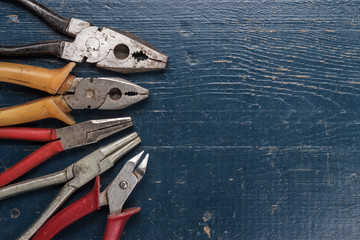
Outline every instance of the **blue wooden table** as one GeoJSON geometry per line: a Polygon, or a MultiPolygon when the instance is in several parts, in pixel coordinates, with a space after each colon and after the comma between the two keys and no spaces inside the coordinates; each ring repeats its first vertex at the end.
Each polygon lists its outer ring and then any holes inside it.
{"type": "MultiPolygon", "coordinates": [[[[127,79],[150,90],[151,98],[123,111],[76,111],[72,113],[78,122],[90,119],[131,116],[135,125],[132,130],[139,133],[144,143],[124,159],[126,159],[143,149],[151,155],[146,175],[126,203],[125,207],[141,206],[141,212],[131,218],[125,228],[123,239],[359,239],[360,235],[360,51],[360,1],[266,1],[154,0],[117,1],[113,0],[69,1],[40,0],[40,2],[65,17],[74,17],[92,22],[97,26],[107,26],[135,33],[168,55],[169,61],[166,71],[126,75],[127,79]]],[[[37,218],[62,186],[56,186],[0,201],[0,239],[15,239],[37,218]]],[[[8,0],[0,2],[0,44],[23,44],[43,40],[65,39],[32,14],[8,0]]],[[[78,221],[59,234],[55,239],[102,239],[109,208],[105,208],[78,221]]],[[[20,180],[28,179],[60,170],[101,146],[131,132],[127,131],[93,145],[61,153],[24,176],[20,180]]],[[[34,142],[0,140],[0,170],[9,167],[42,145],[34,142]]],[[[10,84],[0,83],[0,108],[44,97],[46,93],[10,84]]],[[[67,63],[54,57],[36,57],[23,59],[5,58],[0,60],[51,68],[61,68],[67,63]]],[[[73,73],[78,76],[125,76],[96,68],[89,64],[78,64],[73,73]]],[[[23,125],[34,127],[65,127],[60,121],[50,119],[23,125]]],[[[106,186],[122,167],[122,162],[101,176],[101,185],[106,186]]],[[[73,195],[66,203],[69,204],[87,193],[94,186],[92,181],[73,195]]]]}

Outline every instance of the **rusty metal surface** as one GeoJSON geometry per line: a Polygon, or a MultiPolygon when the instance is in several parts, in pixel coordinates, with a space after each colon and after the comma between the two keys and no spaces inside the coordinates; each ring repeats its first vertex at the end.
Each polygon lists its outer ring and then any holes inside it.
{"type": "Polygon", "coordinates": [[[89,63],[96,63],[97,67],[123,73],[129,73],[151,71],[161,70],[165,69],[168,58],[167,56],[138,37],[129,33],[111,29],[104,27],[100,29],[100,28],[93,26],[88,26],[80,30],[73,42],[63,42],[62,45],[63,52],[62,53],[61,58],[77,62],[81,62],[85,61],[89,63]]]}
{"type": "Polygon", "coordinates": [[[71,109],[101,109],[105,110],[118,109],[122,109],[130,106],[149,97],[149,92],[147,89],[121,78],[109,77],[100,77],[96,78],[75,78],[71,87],[63,97],[66,102],[71,109]]]}

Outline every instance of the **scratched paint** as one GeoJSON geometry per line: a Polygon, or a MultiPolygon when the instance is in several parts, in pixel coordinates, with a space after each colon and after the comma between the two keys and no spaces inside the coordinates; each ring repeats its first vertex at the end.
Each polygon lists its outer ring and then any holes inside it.
{"type": "Polygon", "coordinates": [[[208,225],[207,222],[212,219],[212,215],[210,211],[205,211],[205,213],[203,215],[202,219],[203,223],[201,225],[203,226],[203,230],[209,239],[210,237],[211,239],[211,229],[208,225]]]}
{"type": "Polygon", "coordinates": [[[208,226],[204,226],[203,229],[205,233],[206,233],[209,238],[211,238],[211,236],[210,231],[211,231],[209,227],[208,226]]]}
{"type": "Polygon", "coordinates": [[[9,21],[9,22],[14,23],[20,23],[20,21],[18,17],[18,15],[8,15],[9,21]]]}
{"type": "Polygon", "coordinates": [[[18,218],[20,215],[20,210],[16,208],[13,209],[12,208],[10,212],[11,218],[18,218]]]}

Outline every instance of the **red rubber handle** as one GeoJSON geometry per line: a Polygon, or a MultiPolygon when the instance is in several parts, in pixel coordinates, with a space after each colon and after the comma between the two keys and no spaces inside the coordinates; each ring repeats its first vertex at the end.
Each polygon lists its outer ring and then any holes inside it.
{"type": "Polygon", "coordinates": [[[74,222],[83,217],[99,209],[100,208],[99,203],[100,180],[99,176],[97,176],[93,190],[85,196],[70,205],[59,212],[43,225],[32,239],[33,240],[45,240],[53,238],[57,234],[63,229],[74,222]]]}
{"type": "Polygon", "coordinates": [[[60,140],[58,140],[49,143],[38,149],[19,162],[14,165],[8,169],[0,173],[0,188],[7,184],[18,178],[24,174],[37,166],[58,153],[64,151],[64,149],[60,140]]]}
{"type": "Polygon", "coordinates": [[[41,141],[50,141],[55,140],[57,139],[56,130],[54,129],[29,128],[21,127],[2,127],[4,128],[0,128],[0,139],[11,139],[20,140],[41,141]]]}
{"type": "Polygon", "coordinates": [[[8,139],[25,140],[34,141],[45,142],[55,140],[57,139],[56,133],[56,129],[46,128],[33,128],[11,127],[2,127],[4,128],[0,128],[0,138],[3,139],[8,139]]]}
{"type": "Polygon", "coordinates": [[[128,219],[133,215],[139,212],[141,208],[138,207],[134,208],[130,208],[126,209],[119,214],[115,215],[109,215],[107,221],[107,223],[103,240],[119,240],[121,236],[124,227],[128,219]]]}

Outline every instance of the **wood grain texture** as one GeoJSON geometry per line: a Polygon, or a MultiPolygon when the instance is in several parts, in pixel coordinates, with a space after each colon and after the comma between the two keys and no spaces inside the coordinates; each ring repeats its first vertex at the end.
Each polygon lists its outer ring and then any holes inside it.
{"type": "MultiPolygon", "coordinates": [[[[358,239],[360,235],[359,225],[360,219],[360,136],[360,51],[360,1],[242,1],[230,0],[176,1],[152,0],[118,1],[114,0],[62,1],[40,0],[43,4],[60,14],[89,21],[100,27],[107,26],[135,33],[169,55],[169,63],[166,71],[126,75],[127,79],[149,89],[152,97],[148,100],[123,111],[76,111],[72,113],[78,121],[120,116],[131,116],[144,144],[133,153],[144,150],[150,153],[149,168],[145,177],[126,203],[127,207],[140,206],[142,211],[128,220],[123,239],[358,239]]],[[[60,187],[54,187],[5,200],[0,203],[0,239],[14,239],[30,225],[56,194],[60,187]]],[[[9,1],[0,2],[0,44],[16,43],[20,44],[43,40],[67,39],[55,32],[30,13],[9,1]]],[[[55,239],[101,239],[109,209],[105,208],[69,226],[55,239]]],[[[99,147],[118,138],[120,134],[96,144],[62,153],[22,178],[27,179],[59,170],[99,147]]],[[[0,168],[7,168],[42,145],[38,143],[0,140],[0,168]]],[[[0,108],[43,97],[48,94],[5,83],[0,85],[0,108]]],[[[0,60],[58,69],[67,62],[51,57],[0,60]]],[[[73,73],[78,76],[113,76],[117,74],[96,68],[89,64],[78,64],[73,73]]],[[[44,120],[25,126],[42,127],[62,127],[62,123],[55,120],[44,120]]],[[[105,187],[121,168],[120,162],[115,168],[100,177],[105,187]]],[[[91,190],[93,182],[81,189],[68,200],[68,205],[91,190]]]]}

